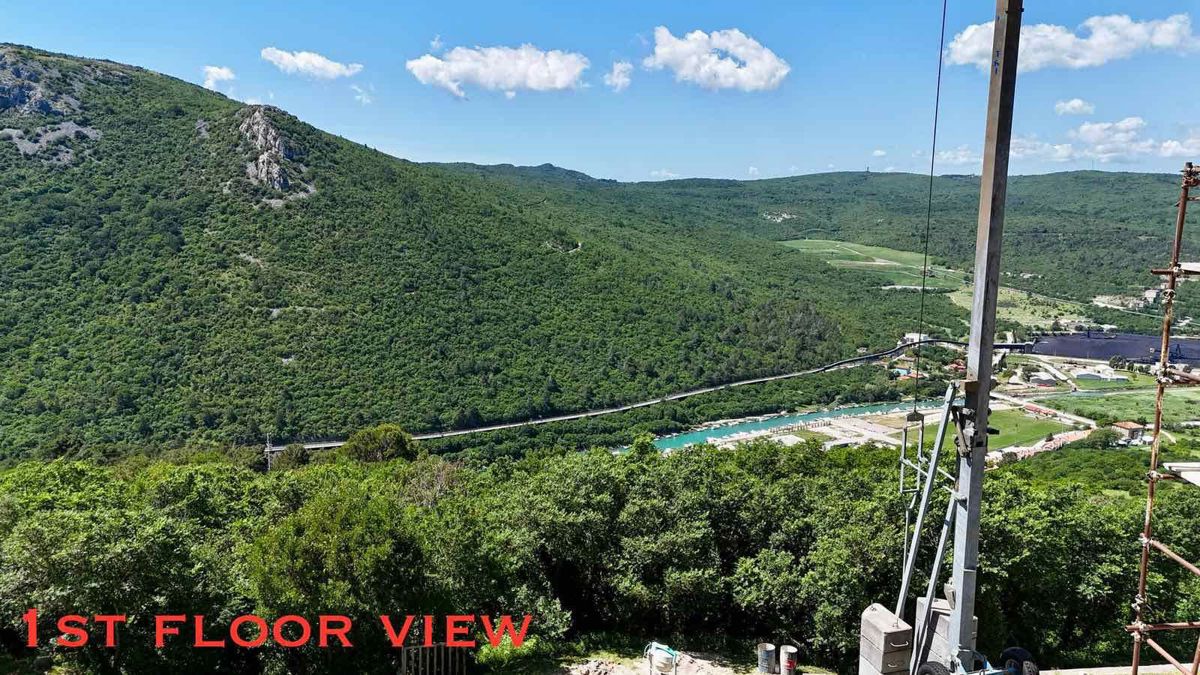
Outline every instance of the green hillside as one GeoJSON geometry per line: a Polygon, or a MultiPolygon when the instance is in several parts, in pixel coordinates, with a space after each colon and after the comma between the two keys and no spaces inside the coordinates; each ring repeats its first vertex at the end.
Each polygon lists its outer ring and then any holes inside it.
{"type": "MultiPolygon", "coordinates": [[[[913,174],[845,172],[751,181],[695,179],[629,184],[589,180],[537,167],[451,165],[460,171],[503,177],[514,183],[536,183],[570,198],[621,210],[630,217],[653,215],[682,227],[723,226],[770,240],[832,239],[920,252],[926,220],[928,177],[913,174]]],[[[1139,294],[1160,281],[1148,274],[1150,268],[1164,265],[1169,256],[1180,179],[1175,175],[1080,171],[1034,176],[1013,176],[1009,182],[1004,249],[1005,285],[1085,302],[1100,294],[1139,294]]],[[[978,202],[978,176],[948,175],[935,178],[931,247],[935,260],[958,269],[972,270],[978,202]]],[[[1135,327],[1155,327],[1155,322],[1096,309],[1098,318],[1135,327]]],[[[1189,260],[1200,257],[1200,231],[1192,227],[1185,242],[1189,260]]],[[[1180,293],[1184,309],[1200,318],[1200,293],[1180,293]]]]}
{"type": "MultiPolygon", "coordinates": [[[[168,445],[196,438],[256,444],[264,440],[339,435],[378,421],[396,421],[417,432],[612,404],[761,373],[781,372],[853,354],[857,346],[893,345],[896,335],[912,328],[916,298],[910,294],[886,302],[876,283],[718,223],[682,223],[671,210],[617,210],[602,200],[578,199],[538,182],[405,162],[319,131],[275,108],[246,106],[190,84],[142,69],[8,46],[0,55],[0,185],[0,456],[56,456],[168,445]]],[[[961,311],[939,297],[929,315],[938,325],[961,329],[961,311]]],[[[554,179],[596,183],[583,175],[548,169],[554,179]]]]}

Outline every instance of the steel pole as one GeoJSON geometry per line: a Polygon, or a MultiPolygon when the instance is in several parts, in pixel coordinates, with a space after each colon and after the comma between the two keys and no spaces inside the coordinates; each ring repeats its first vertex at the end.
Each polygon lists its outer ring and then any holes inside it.
{"type": "Polygon", "coordinates": [[[959,672],[971,671],[974,664],[972,621],[974,614],[979,543],[979,527],[985,459],[988,447],[987,426],[992,374],[992,362],[1009,156],[1023,0],[997,0],[995,17],[988,106],[981,178],[972,310],[963,411],[966,427],[963,435],[970,447],[961,448],[957,485],[954,552],[952,580],[955,590],[955,600],[950,619],[950,640],[955,657],[954,668],[959,672]]]}

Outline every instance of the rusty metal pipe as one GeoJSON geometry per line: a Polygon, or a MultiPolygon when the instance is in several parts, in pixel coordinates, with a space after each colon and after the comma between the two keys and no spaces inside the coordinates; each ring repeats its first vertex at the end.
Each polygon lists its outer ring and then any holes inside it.
{"type": "Polygon", "coordinates": [[[1152,624],[1143,624],[1139,625],[1135,624],[1125,625],[1125,631],[1133,633],[1155,631],[1168,631],[1177,630],[1200,629],[1200,621],[1190,621],[1186,622],[1175,622],[1152,624]]]}
{"type": "MultiPolygon", "coordinates": [[[[1140,557],[1137,591],[1134,606],[1134,625],[1142,625],[1146,594],[1150,547],[1154,544],[1152,521],[1158,473],[1162,432],[1163,403],[1167,384],[1171,330],[1173,322],[1174,300],[1179,274],[1172,273],[1166,276],[1166,288],[1163,293],[1163,314],[1159,364],[1159,376],[1156,390],[1153,432],[1147,490],[1147,498],[1141,539],[1142,549],[1140,557]]],[[[1170,262],[1167,269],[1175,270],[1179,268],[1185,221],[1190,188],[1200,184],[1200,171],[1190,162],[1186,162],[1182,175],[1170,262]]],[[[1135,636],[1133,652],[1132,675],[1137,675],[1140,663],[1140,637],[1153,648],[1174,663],[1181,673],[1190,674],[1152,640],[1139,631],[1135,636]]],[[[1164,553],[1176,558],[1178,562],[1195,571],[1195,567],[1165,548],[1164,553]]]]}
{"type": "Polygon", "coordinates": [[[1175,667],[1178,671],[1184,675],[1192,675],[1191,671],[1184,666],[1168,652],[1152,639],[1147,637],[1145,642],[1175,667]]]}
{"type": "Polygon", "coordinates": [[[1196,575],[1200,577],[1200,568],[1180,556],[1160,541],[1156,540],[1150,540],[1149,544],[1160,551],[1173,560],[1196,575]]]}

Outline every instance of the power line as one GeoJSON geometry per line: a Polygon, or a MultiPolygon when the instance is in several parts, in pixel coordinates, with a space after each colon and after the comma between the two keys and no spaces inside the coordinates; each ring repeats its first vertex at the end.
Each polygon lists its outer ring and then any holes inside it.
{"type": "Polygon", "coordinates": [[[940,96],[944,58],[946,21],[948,0],[943,0],[939,40],[937,73],[928,183],[927,218],[924,234],[923,251],[923,263],[921,273],[921,287],[919,301],[919,313],[913,383],[913,400],[914,412],[917,408],[918,388],[921,371],[921,345],[920,336],[924,334],[925,326],[925,305],[927,280],[929,271],[929,253],[935,166],[940,106],[940,96]]]}

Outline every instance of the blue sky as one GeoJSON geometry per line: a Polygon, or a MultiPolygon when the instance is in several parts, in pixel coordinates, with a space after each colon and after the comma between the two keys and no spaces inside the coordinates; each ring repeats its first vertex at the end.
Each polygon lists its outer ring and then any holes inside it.
{"type": "MultiPolygon", "coordinates": [[[[549,2],[331,3],[301,2],[57,2],[7,0],[0,40],[134,64],[201,84],[210,65],[215,89],[239,99],[273,103],[316,126],[409,160],[529,164],[549,162],[603,177],[635,181],[677,176],[754,178],[837,170],[926,171],[941,3],[838,0],[770,2],[549,2]],[[627,62],[628,85],[618,92],[604,81],[616,61],[627,62]]],[[[1024,40],[1015,124],[1014,173],[1035,173],[1083,168],[1175,172],[1186,158],[1200,160],[1200,118],[1193,94],[1200,37],[1200,0],[1027,0],[1024,22],[1045,25],[1024,40]]],[[[977,173],[988,78],[971,62],[991,33],[966,29],[991,20],[991,0],[952,0],[949,11],[938,173],[977,173]]]]}

